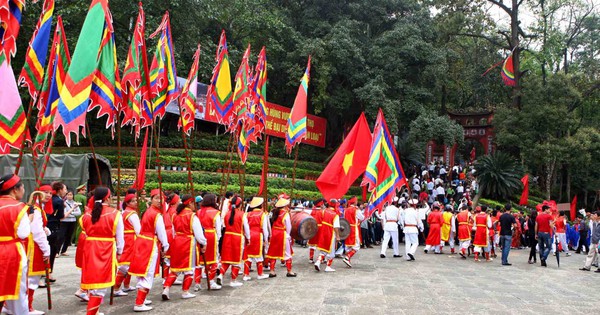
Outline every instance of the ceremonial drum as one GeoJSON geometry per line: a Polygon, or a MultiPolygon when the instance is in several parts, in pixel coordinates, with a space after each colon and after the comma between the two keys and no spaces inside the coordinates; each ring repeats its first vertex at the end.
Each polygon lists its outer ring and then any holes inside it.
{"type": "Polygon", "coordinates": [[[343,218],[339,218],[340,228],[339,227],[340,233],[340,240],[344,240],[350,235],[351,227],[347,219],[343,218]]]}
{"type": "Polygon", "coordinates": [[[291,212],[291,222],[292,228],[291,235],[294,239],[299,240],[308,240],[315,236],[317,232],[318,227],[315,219],[310,215],[303,211],[297,212],[291,212]]]}

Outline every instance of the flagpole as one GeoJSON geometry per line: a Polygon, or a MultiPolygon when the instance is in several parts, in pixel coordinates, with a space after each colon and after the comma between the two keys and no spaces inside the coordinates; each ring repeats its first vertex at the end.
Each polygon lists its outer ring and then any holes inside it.
{"type": "Polygon", "coordinates": [[[263,190],[262,195],[263,193],[264,203],[262,204],[266,204],[266,201],[268,197],[268,187],[267,183],[268,165],[268,153],[269,139],[269,135],[266,135],[265,141],[265,145],[263,161],[263,170],[262,179],[264,184],[263,186],[263,190]]]}
{"type": "MultiPolygon", "coordinates": [[[[16,163],[14,175],[18,175],[22,163],[26,145],[27,134],[29,131],[29,123],[31,119],[33,108],[37,100],[38,99],[31,98],[30,101],[29,107],[27,111],[25,122],[25,128],[21,136],[21,147],[19,151],[19,155],[16,163]]],[[[33,173],[36,173],[35,169],[33,173]]],[[[33,155],[32,153],[32,157],[33,159],[33,155]]]]}
{"type": "Polygon", "coordinates": [[[50,156],[52,151],[55,138],[55,131],[52,131],[50,140],[45,154],[43,163],[42,168],[39,175],[37,179],[37,186],[39,187],[43,181],[47,167],[49,163],[50,156]]]}
{"type": "MultiPolygon", "coordinates": [[[[180,115],[179,119],[181,123],[181,131],[186,159],[188,175],[188,182],[192,196],[195,196],[194,188],[193,183],[193,177],[191,163],[191,159],[190,154],[188,150],[188,146],[187,137],[185,132],[185,128],[183,118],[183,113],[181,105],[179,101],[179,99],[177,102],[179,110],[180,115]]],[[[195,119],[195,117],[191,117],[191,119],[195,119]]]]}
{"type": "Polygon", "coordinates": [[[101,186],[103,185],[99,166],[96,155],[95,148],[93,144],[92,134],[90,131],[89,125],[87,119],[85,121],[85,126],[87,133],[89,137],[90,148],[91,148],[93,158],[96,169],[98,180],[99,185],[101,186]]]}
{"type": "MultiPolygon", "coordinates": [[[[224,161],[223,162],[222,173],[221,186],[220,193],[222,196],[225,192],[226,187],[225,180],[225,173],[226,165],[228,165],[229,158],[231,145],[233,140],[233,133],[230,133],[230,134],[227,146],[226,157],[224,161]]],[[[218,130],[219,126],[218,128],[217,126],[217,132],[218,130]]],[[[226,169],[229,169],[229,165],[228,168],[226,169]]]]}
{"type": "Polygon", "coordinates": [[[294,198],[294,192],[296,175],[297,159],[298,161],[299,148],[300,144],[299,143],[296,147],[295,157],[294,162],[293,170],[292,185],[290,196],[293,201],[294,198]]]}
{"type": "MultiPolygon", "coordinates": [[[[159,144],[158,140],[156,142],[155,140],[155,153],[156,157],[155,164],[157,168],[157,170],[158,184],[160,192],[159,197],[160,195],[161,210],[164,205],[163,206],[162,189],[162,181],[161,168],[159,150],[159,144]]],[[[157,127],[158,123],[156,122],[155,121],[152,125],[152,134],[158,139],[157,132],[157,127]]]]}
{"type": "Polygon", "coordinates": [[[117,190],[116,194],[117,198],[117,207],[115,208],[119,209],[120,205],[121,185],[121,166],[122,160],[121,153],[122,155],[121,148],[121,124],[120,113],[121,112],[117,111],[116,124],[117,124],[116,129],[117,127],[117,190]]]}

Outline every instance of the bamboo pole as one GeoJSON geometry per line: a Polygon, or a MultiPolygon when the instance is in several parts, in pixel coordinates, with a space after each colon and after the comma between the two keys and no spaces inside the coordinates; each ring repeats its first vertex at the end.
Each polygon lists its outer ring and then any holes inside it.
{"type": "Polygon", "coordinates": [[[117,128],[117,186],[116,190],[117,190],[116,194],[117,198],[117,209],[122,206],[120,205],[121,185],[121,166],[122,160],[121,153],[122,155],[121,148],[121,125],[120,112],[117,111],[116,118],[116,124],[118,124],[114,127],[117,128]]]}
{"type": "Polygon", "coordinates": [[[162,182],[161,167],[159,149],[159,144],[157,132],[157,124],[159,127],[160,120],[158,120],[158,123],[154,123],[152,126],[152,131],[153,135],[158,139],[155,142],[155,149],[156,159],[155,163],[157,168],[157,172],[158,182],[160,192],[159,197],[160,195],[161,208],[161,210],[164,204],[163,197],[162,182]]]}
{"type": "MultiPolygon", "coordinates": [[[[182,107],[179,101],[177,101],[180,114],[181,130],[182,138],[183,140],[184,150],[186,158],[188,175],[188,182],[192,196],[195,196],[194,188],[193,183],[193,177],[191,163],[191,158],[190,153],[188,149],[188,144],[184,126],[182,107]]],[[[195,117],[190,118],[195,120],[195,117]]]]}
{"type": "Polygon", "coordinates": [[[89,125],[87,119],[85,121],[85,126],[89,139],[90,146],[92,153],[93,158],[96,169],[98,180],[99,185],[103,185],[102,181],[101,174],[95,150],[93,143],[92,134],[90,131],[89,125]]]}
{"type": "MultiPolygon", "coordinates": [[[[223,162],[222,173],[220,195],[224,195],[225,191],[224,187],[226,187],[225,182],[225,170],[229,159],[230,149],[233,138],[233,133],[231,133],[228,141],[226,153],[226,156],[223,162]]],[[[218,128],[217,126],[217,130],[218,132],[218,128]]]]}
{"type": "Polygon", "coordinates": [[[299,150],[300,143],[296,147],[294,163],[293,169],[292,186],[290,196],[293,201],[294,198],[294,190],[295,186],[296,170],[298,158],[299,150]]]}
{"type": "Polygon", "coordinates": [[[49,163],[50,156],[52,151],[55,138],[55,131],[52,131],[50,141],[49,139],[48,147],[44,156],[44,160],[42,166],[42,170],[41,168],[40,173],[37,179],[37,186],[39,187],[43,181],[47,167],[49,163]]]}
{"type": "MultiPolygon", "coordinates": [[[[15,169],[14,175],[18,175],[21,165],[22,165],[23,157],[25,151],[27,135],[29,132],[29,123],[31,119],[32,114],[34,105],[35,105],[36,99],[32,98],[30,100],[29,107],[26,114],[25,128],[22,134],[21,139],[21,149],[19,150],[19,154],[15,168],[15,169]]],[[[32,157],[33,159],[33,154],[32,157]]]]}
{"type": "Polygon", "coordinates": [[[262,204],[266,205],[268,196],[268,186],[267,182],[268,178],[267,173],[268,175],[268,155],[269,137],[270,136],[266,135],[264,152],[265,152],[263,159],[263,170],[262,179],[264,183],[263,190],[263,195],[264,203],[262,204]]]}

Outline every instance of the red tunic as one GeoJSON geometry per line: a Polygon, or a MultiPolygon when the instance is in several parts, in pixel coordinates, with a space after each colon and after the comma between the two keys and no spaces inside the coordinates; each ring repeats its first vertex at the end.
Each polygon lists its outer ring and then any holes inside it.
{"type": "Polygon", "coordinates": [[[82,218],[82,223],[87,235],[86,242],[86,249],[83,256],[82,265],[81,288],[89,290],[111,287],[115,284],[115,272],[117,264],[116,255],[116,244],[115,239],[118,221],[122,219],[120,213],[114,208],[104,205],[99,219],[96,223],[92,223],[92,218],[91,213],[84,214],[82,218]]]}
{"type": "Polygon", "coordinates": [[[17,234],[18,227],[22,217],[27,215],[28,206],[20,202],[9,196],[0,196],[0,264],[3,268],[0,268],[0,301],[15,300],[19,299],[22,271],[26,266],[22,266],[22,261],[26,256],[25,248],[17,234]]]}
{"type": "Polygon", "coordinates": [[[487,247],[489,243],[488,230],[487,221],[488,223],[488,215],[482,212],[475,215],[475,222],[476,228],[475,237],[473,243],[474,246],[483,247],[487,247]]]}
{"type": "Polygon", "coordinates": [[[434,211],[429,214],[427,220],[429,227],[429,232],[428,236],[426,240],[426,245],[437,246],[441,245],[441,226],[443,222],[443,214],[439,211],[434,211]]]}
{"type": "Polygon", "coordinates": [[[140,233],[136,239],[134,245],[132,260],[129,271],[129,274],[136,276],[143,277],[147,275],[149,271],[153,269],[157,272],[158,263],[151,267],[153,253],[157,253],[159,249],[158,246],[158,240],[156,234],[156,223],[161,210],[153,206],[150,206],[143,215],[141,221],[141,228],[140,233]]]}
{"type": "Polygon", "coordinates": [[[314,246],[316,247],[319,240],[319,231],[321,230],[323,215],[324,210],[322,210],[318,208],[313,208],[311,215],[316,221],[317,225],[317,232],[314,237],[310,239],[307,244],[309,246],[314,246]]]}
{"type": "MultiPolygon", "coordinates": [[[[216,220],[219,215],[219,211],[211,207],[206,208],[202,207],[201,210],[196,213],[199,219],[204,230],[204,234],[207,241],[206,252],[205,250],[204,256],[208,265],[217,263],[218,243],[216,228],[216,220]]],[[[196,265],[204,264],[202,257],[202,255],[197,255],[197,260],[196,265]]],[[[200,247],[197,243],[197,252],[200,253],[200,247]]]]}
{"type": "Polygon", "coordinates": [[[120,256],[119,265],[130,265],[133,257],[133,251],[136,238],[137,238],[135,232],[133,225],[129,221],[130,216],[137,213],[137,211],[131,208],[127,207],[122,214],[124,222],[123,221],[124,227],[124,247],[122,255],[120,256]]]}
{"type": "MultiPolygon", "coordinates": [[[[564,219],[564,217],[560,216],[555,220],[556,233],[565,233],[566,227],[564,219]]],[[[517,222],[519,222],[518,219],[517,222]]]]}
{"type": "Polygon", "coordinates": [[[243,234],[244,232],[243,219],[246,214],[239,211],[232,211],[230,210],[224,218],[225,232],[222,242],[221,255],[221,262],[236,265],[241,263],[242,259],[244,240],[243,234]],[[233,225],[229,225],[229,220],[232,214],[235,214],[233,225]]]}
{"type": "MultiPolygon", "coordinates": [[[[172,209],[170,208],[168,210],[163,212],[162,215],[163,220],[165,227],[167,238],[168,243],[171,244],[173,240],[174,237],[173,232],[173,228],[172,217],[170,213],[172,213],[172,209]]],[[[165,255],[166,259],[171,257],[171,248],[170,246],[165,255]]],[[[176,206],[171,206],[171,207],[175,207],[176,209],[176,206]]]]}
{"type": "Polygon", "coordinates": [[[350,232],[349,236],[345,239],[345,246],[352,247],[360,245],[361,244],[357,244],[357,236],[359,237],[361,236],[360,229],[360,221],[359,223],[356,216],[357,206],[351,205],[345,210],[344,215],[345,219],[349,222],[350,226],[350,232]]]}
{"type": "Polygon", "coordinates": [[[246,246],[244,254],[246,258],[263,258],[263,253],[264,242],[263,227],[264,221],[267,220],[267,215],[260,209],[256,209],[247,214],[247,218],[250,231],[250,245],[246,246]]]}
{"type": "MultiPolygon", "coordinates": [[[[28,238],[22,241],[25,248],[27,252],[28,260],[28,276],[36,276],[45,274],[45,269],[46,265],[43,259],[43,253],[33,238],[33,233],[31,233],[28,238]]],[[[40,208],[36,205],[34,205],[34,211],[38,211],[42,218],[42,226],[46,228],[47,220],[46,213],[40,208]]]]}
{"type": "Polygon", "coordinates": [[[467,210],[463,210],[457,214],[458,228],[458,237],[459,241],[464,241],[471,240],[471,230],[469,226],[469,213],[467,210]]]}
{"type": "Polygon", "coordinates": [[[289,217],[289,213],[287,211],[281,210],[279,215],[273,223],[272,228],[272,233],[266,258],[271,259],[279,259],[281,260],[285,258],[285,245],[287,241],[288,237],[285,221],[289,217]]]}
{"type": "Polygon", "coordinates": [[[192,225],[193,223],[194,213],[189,208],[185,208],[178,214],[173,217],[173,224],[176,234],[170,246],[173,250],[171,252],[171,271],[176,272],[181,272],[190,271],[194,267],[193,263],[193,254],[195,249],[194,234],[192,225]]]}
{"type": "Polygon", "coordinates": [[[334,209],[328,207],[324,212],[323,210],[321,226],[318,233],[319,237],[319,240],[317,244],[318,249],[323,252],[330,253],[332,244],[335,236],[334,233],[334,229],[333,225],[336,218],[339,218],[334,209]]]}

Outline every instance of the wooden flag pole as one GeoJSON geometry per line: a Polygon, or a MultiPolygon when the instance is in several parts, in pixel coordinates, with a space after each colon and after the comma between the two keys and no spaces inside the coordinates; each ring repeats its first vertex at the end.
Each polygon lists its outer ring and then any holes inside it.
{"type": "Polygon", "coordinates": [[[51,135],[46,152],[44,156],[44,160],[39,175],[37,179],[37,186],[39,187],[43,181],[45,177],[45,173],[47,168],[55,139],[55,136],[56,132],[52,131],[51,135]]]}
{"type": "MultiPolygon", "coordinates": [[[[181,129],[181,133],[183,141],[185,155],[186,159],[188,176],[188,182],[192,196],[195,196],[194,188],[193,183],[193,176],[191,164],[191,157],[188,148],[187,136],[185,132],[185,128],[183,118],[183,114],[181,105],[179,101],[180,100],[177,101],[180,115],[181,129]]],[[[195,120],[195,117],[190,118],[195,120]]]]}
{"type": "Polygon", "coordinates": [[[290,196],[293,201],[294,198],[294,193],[296,174],[296,170],[298,158],[299,150],[300,143],[296,147],[294,163],[293,168],[292,186],[290,196]]]}
{"type": "Polygon", "coordinates": [[[229,168],[228,164],[230,152],[231,145],[233,140],[233,133],[230,133],[230,134],[227,146],[226,157],[223,162],[222,173],[221,183],[220,194],[223,195],[225,194],[226,185],[225,182],[225,170],[229,168]]]}
{"type": "Polygon", "coordinates": [[[93,144],[92,134],[90,131],[89,125],[87,119],[85,121],[85,126],[87,134],[89,138],[90,147],[91,149],[94,162],[96,169],[98,180],[99,185],[102,186],[103,184],[100,170],[96,155],[95,148],[93,144]]]}
{"type": "MultiPolygon", "coordinates": [[[[14,175],[18,175],[21,165],[22,165],[23,157],[25,151],[27,135],[29,131],[29,123],[31,119],[32,114],[34,105],[35,105],[36,99],[32,98],[31,97],[29,107],[27,111],[25,123],[25,128],[23,131],[21,138],[21,148],[19,151],[19,155],[16,163],[14,175]]],[[[33,155],[32,153],[32,157],[33,159],[33,155]]],[[[34,169],[34,173],[36,172],[34,169]]]]}
{"type": "Polygon", "coordinates": [[[269,135],[266,135],[264,152],[265,152],[263,159],[263,170],[262,179],[264,183],[263,190],[262,195],[263,193],[263,198],[264,200],[263,205],[265,205],[265,210],[266,208],[267,201],[268,195],[268,187],[267,182],[268,178],[267,173],[268,175],[268,153],[269,139],[269,135]]]}
{"type": "Polygon", "coordinates": [[[152,133],[156,139],[155,144],[155,149],[156,159],[155,164],[157,168],[158,186],[160,187],[158,187],[160,191],[159,197],[160,195],[161,209],[162,209],[164,201],[163,202],[162,191],[162,182],[161,167],[159,149],[159,144],[157,132],[157,126],[159,126],[160,121],[159,119],[157,124],[157,122],[153,123],[152,128],[152,133]]]}

